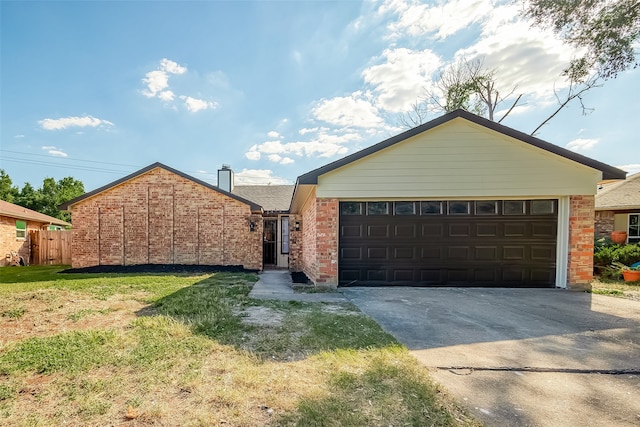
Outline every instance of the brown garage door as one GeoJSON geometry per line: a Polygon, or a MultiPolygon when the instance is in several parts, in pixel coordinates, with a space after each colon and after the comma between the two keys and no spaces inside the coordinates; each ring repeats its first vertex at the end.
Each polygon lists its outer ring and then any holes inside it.
{"type": "Polygon", "coordinates": [[[516,287],[553,287],[555,282],[557,228],[557,200],[485,200],[471,201],[340,202],[339,267],[340,285],[489,286],[516,287]]]}

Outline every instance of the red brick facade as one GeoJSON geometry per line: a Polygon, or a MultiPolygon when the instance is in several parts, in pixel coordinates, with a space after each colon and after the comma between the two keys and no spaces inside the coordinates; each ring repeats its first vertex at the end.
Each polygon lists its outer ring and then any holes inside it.
{"type": "Polygon", "coordinates": [[[338,232],[339,204],[337,199],[315,198],[315,190],[302,210],[302,256],[301,269],[315,284],[337,288],[338,282],[338,232]]]}
{"type": "Polygon", "coordinates": [[[0,250],[2,251],[0,254],[0,266],[5,266],[9,264],[7,257],[12,251],[17,252],[28,264],[30,257],[30,244],[29,231],[42,229],[43,224],[38,222],[19,220],[26,222],[26,238],[18,238],[16,231],[16,218],[0,216],[0,250]]]}
{"type": "Polygon", "coordinates": [[[593,279],[594,224],[594,214],[595,200],[594,196],[570,196],[569,231],[568,277],[568,286],[574,288],[581,288],[587,286],[593,279]]]}
{"type": "Polygon", "coordinates": [[[258,213],[252,213],[249,205],[225,195],[215,190],[161,168],[155,168],[94,196],[81,201],[71,207],[73,226],[73,266],[152,264],[240,265],[248,269],[262,269],[262,216],[258,213]],[[250,231],[250,221],[255,223],[254,232],[250,231]]]}
{"type": "Polygon", "coordinates": [[[612,231],[614,231],[615,213],[614,211],[595,211],[595,237],[598,238],[606,237],[610,237],[612,231]]]}

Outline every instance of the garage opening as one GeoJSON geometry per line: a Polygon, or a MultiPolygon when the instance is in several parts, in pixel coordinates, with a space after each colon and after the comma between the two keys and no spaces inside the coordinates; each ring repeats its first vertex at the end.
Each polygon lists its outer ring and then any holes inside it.
{"type": "Polygon", "coordinates": [[[344,201],[340,203],[339,252],[339,286],[385,285],[442,286],[545,287],[555,287],[558,215],[558,202],[554,199],[538,200],[481,200],[373,201],[344,201]]]}

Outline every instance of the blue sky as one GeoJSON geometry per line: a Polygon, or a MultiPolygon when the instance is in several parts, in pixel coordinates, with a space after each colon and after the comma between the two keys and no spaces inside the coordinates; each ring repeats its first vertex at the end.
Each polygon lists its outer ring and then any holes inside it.
{"type": "MultiPolygon", "coordinates": [[[[157,161],[215,184],[217,168],[229,163],[236,173],[236,183],[291,184],[301,174],[403,131],[397,118],[431,86],[439,72],[460,58],[482,58],[487,67],[495,68],[502,93],[523,94],[523,103],[502,123],[529,134],[556,106],[554,90],[561,94],[567,87],[559,73],[575,52],[549,33],[533,28],[520,16],[521,2],[508,0],[406,1],[133,1],[2,1],[0,5],[1,74],[0,79],[0,165],[19,187],[28,182],[39,187],[45,177],[81,179],[89,191],[157,161]]],[[[639,133],[640,69],[631,70],[587,93],[583,102],[595,111],[584,117],[577,102],[561,112],[536,135],[542,139],[631,172],[640,172],[639,133]]]]}

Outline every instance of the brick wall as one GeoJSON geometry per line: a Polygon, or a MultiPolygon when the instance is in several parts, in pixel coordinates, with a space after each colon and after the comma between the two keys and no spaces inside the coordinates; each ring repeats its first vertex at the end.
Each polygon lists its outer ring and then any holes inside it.
{"type": "Polygon", "coordinates": [[[327,286],[337,287],[338,283],[338,212],[339,204],[337,199],[323,199],[316,199],[316,215],[317,241],[316,246],[317,262],[318,268],[317,283],[327,286]]]}
{"type": "Polygon", "coordinates": [[[301,264],[302,270],[312,282],[317,283],[317,277],[318,273],[317,264],[316,242],[317,238],[316,229],[316,205],[315,188],[302,210],[302,251],[301,264]]]}
{"type": "Polygon", "coordinates": [[[302,215],[295,215],[293,214],[289,216],[290,233],[289,254],[289,267],[290,271],[295,272],[303,271],[303,261],[302,257],[303,251],[303,230],[304,226],[303,224],[302,215]],[[295,226],[297,221],[300,225],[300,230],[296,231],[295,226]]]}
{"type": "Polygon", "coordinates": [[[614,225],[615,213],[612,211],[595,211],[595,237],[599,238],[604,237],[610,237],[611,232],[614,231],[614,225]]]}
{"type": "Polygon", "coordinates": [[[594,223],[594,196],[571,196],[570,201],[569,227],[568,281],[569,288],[579,289],[587,287],[593,278],[594,223]]]}
{"type": "Polygon", "coordinates": [[[16,237],[16,218],[3,216],[0,216],[0,266],[5,266],[9,264],[6,255],[14,251],[24,258],[25,263],[29,263],[30,257],[30,251],[29,230],[40,230],[43,224],[31,221],[25,221],[27,227],[25,239],[16,237]]]}
{"type": "Polygon", "coordinates": [[[225,195],[161,168],[157,168],[72,206],[73,234],[72,252],[74,268],[97,265],[170,264],[239,265],[249,269],[260,269],[262,265],[262,223],[260,214],[252,214],[249,206],[225,195]],[[256,223],[255,231],[251,232],[249,226],[250,220],[256,223]]]}

